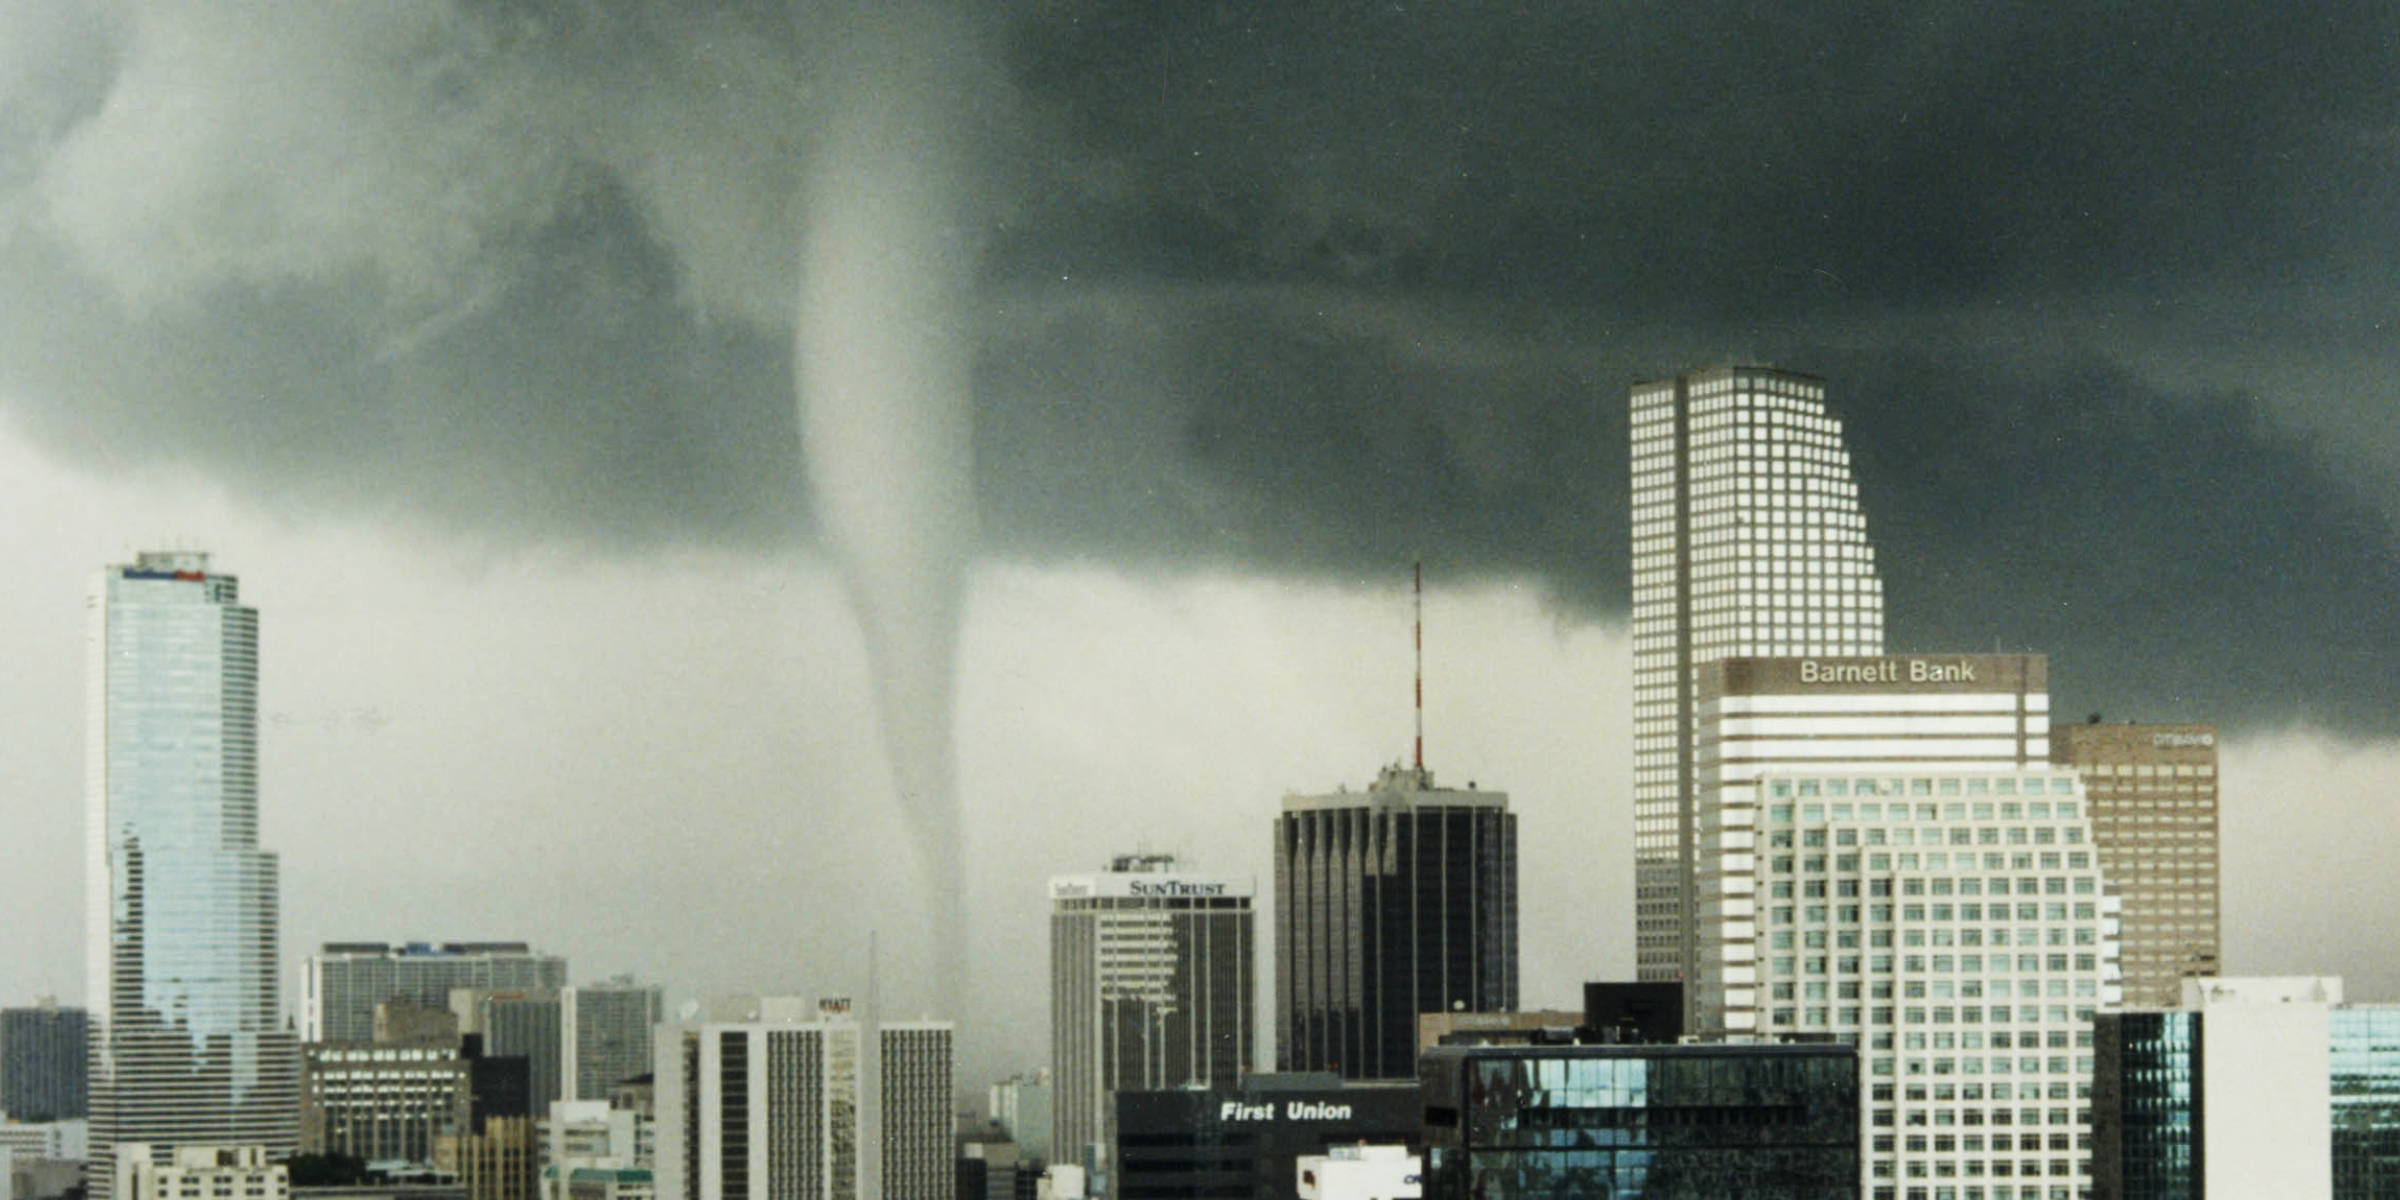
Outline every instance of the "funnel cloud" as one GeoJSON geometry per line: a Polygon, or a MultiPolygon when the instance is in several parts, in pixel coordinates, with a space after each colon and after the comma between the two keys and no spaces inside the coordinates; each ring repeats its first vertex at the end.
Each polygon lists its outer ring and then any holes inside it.
{"type": "MultiPolygon", "coordinates": [[[[2250,5],[2200,4],[2175,20],[1927,2],[1331,8],[1034,0],[961,11],[908,5],[892,52],[840,6],[702,0],[635,11],[563,0],[178,6],[25,0],[0,9],[0,414],[53,457],[93,471],[193,471],[270,510],[355,515],[507,551],[560,544],[641,560],[684,547],[817,546],[843,559],[879,662],[943,660],[963,556],[1347,582],[1420,553],[1474,577],[1537,582],[1564,612],[1602,620],[1624,611],[1622,408],[1627,383],[1708,362],[1759,358],[1824,375],[1853,435],[1901,644],[2049,650],[2063,707],[2126,716],[2398,734],[2400,427],[2390,420],[2400,304],[2400,10],[2359,0],[2295,21],[2250,5]],[[909,617],[870,596],[916,595],[909,617]]],[[[912,680],[884,701],[888,726],[937,710],[946,684],[912,680]]]]}

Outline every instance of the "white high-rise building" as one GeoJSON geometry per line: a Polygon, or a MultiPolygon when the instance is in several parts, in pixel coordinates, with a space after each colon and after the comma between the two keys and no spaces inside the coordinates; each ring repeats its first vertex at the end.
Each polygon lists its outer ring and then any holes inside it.
{"type": "Polygon", "coordinates": [[[954,1026],[947,1022],[886,1022],[877,1027],[881,1192],[882,1200],[952,1200],[956,1182],[956,1118],[954,1110],[954,1026]]]}
{"type": "Polygon", "coordinates": [[[752,997],[719,1006],[718,1019],[664,1025],[655,1041],[656,1191],[657,1200],[860,1200],[860,1029],[845,1001],[806,1002],[790,997],[752,997]]]}
{"type": "Polygon", "coordinates": [[[1180,872],[1172,855],[1116,855],[1105,872],[1055,877],[1050,881],[1054,1109],[1049,1148],[1059,1160],[1106,1172],[1116,1091],[1231,1086],[1255,1061],[1254,881],[1250,877],[1180,872]]]}
{"type": "Polygon", "coordinates": [[[1631,475],[1637,977],[1651,982],[1685,979],[1698,952],[1696,924],[1689,919],[1693,879],[1697,670],[1711,660],[1731,656],[1874,655],[1883,653],[1883,594],[1840,423],[1826,407],[1822,380],[1766,367],[1724,367],[1636,385],[1631,392],[1631,475]]]}
{"type": "Polygon", "coordinates": [[[90,602],[88,653],[86,918],[92,1055],[89,1083],[92,1193],[109,1194],[122,1145],[149,1145],[162,1164],[175,1145],[253,1145],[273,1159],[290,1156],[300,1132],[298,1042],[283,1026],[277,987],[278,862],[257,843],[257,615],[239,602],[236,578],[212,572],[203,552],[149,552],[99,573],[90,602]]]}
{"type": "Polygon", "coordinates": [[[1907,1200],[1949,1193],[1961,1200],[2065,1200],[2088,1191],[2094,1012],[2119,1000],[2117,900],[2103,880],[2086,800],[2074,770],[2049,766],[2046,664],[2039,656],[1924,655],[1863,658],[1725,659],[1704,666],[1699,685],[1696,970],[1687,987],[1698,1033],[1829,1034],[1861,1046],[1866,1098],[1863,1194],[1871,1200],[1907,1200]]]}

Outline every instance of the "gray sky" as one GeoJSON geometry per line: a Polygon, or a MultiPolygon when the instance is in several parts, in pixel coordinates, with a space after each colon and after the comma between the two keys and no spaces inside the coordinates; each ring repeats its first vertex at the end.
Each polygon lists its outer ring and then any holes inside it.
{"type": "MultiPolygon", "coordinates": [[[[2394,266],[2400,254],[2400,10],[2363,0],[2287,14],[2228,3],[2141,14],[1982,4],[1263,6],[1026,0],[943,34],[939,71],[857,69],[931,44],[842,22],[833,6],[724,0],[630,11],[558,0],[177,6],[0,0],[0,459],[18,533],[0,757],[13,829],[0,862],[20,911],[47,913],[76,893],[80,602],[90,568],[179,533],[216,549],[262,610],[267,647],[267,836],[287,857],[286,928],[294,946],[328,937],[519,935],[690,988],[842,985],[862,893],[897,906],[915,884],[829,531],[801,479],[793,342],[810,202],[831,181],[926,188],[909,245],[971,282],[878,347],[969,362],[975,468],[960,646],[957,736],[980,986],[1026,1056],[1038,1044],[1039,880],[1142,839],[1261,871],[1277,794],[1359,781],[1405,746],[1405,562],[1434,564],[1435,768],[1513,791],[1528,827],[1530,998],[1567,1003],[1575,979],[1624,969],[1623,391],[1631,379],[1742,357],[1820,372],[1849,422],[1898,647],[2046,650],[2062,711],[2227,723],[2229,955],[2236,970],[2338,970],[2387,995],[2400,979],[2358,914],[2389,910],[2400,731],[2400,436],[2394,266]],[[919,143],[829,174],[858,107],[939,114],[942,146],[974,148],[926,183],[919,143]]],[[[77,919],[0,934],[0,989],[78,991],[77,919]]]]}

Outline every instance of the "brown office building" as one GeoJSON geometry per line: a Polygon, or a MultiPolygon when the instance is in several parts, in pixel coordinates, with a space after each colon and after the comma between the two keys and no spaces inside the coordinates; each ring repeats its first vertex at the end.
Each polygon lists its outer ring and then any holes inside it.
{"type": "Polygon", "coordinates": [[[2209,724],[2094,723],[2054,725],[2049,746],[2054,764],[2075,767],[2084,784],[2102,871],[2122,896],[2120,944],[2124,1003],[2132,1007],[2172,1007],[2179,1003],[2182,978],[2220,974],[2217,730],[2209,724]]]}

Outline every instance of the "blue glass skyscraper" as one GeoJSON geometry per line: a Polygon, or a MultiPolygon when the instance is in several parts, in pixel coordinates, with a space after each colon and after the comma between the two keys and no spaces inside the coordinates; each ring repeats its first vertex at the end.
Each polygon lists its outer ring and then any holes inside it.
{"type": "Polygon", "coordinates": [[[277,996],[277,860],[257,842],[257,617],[239,602],[236,579],[209,571],[205,553],[151,552],[100,572],[90,603],[87,691],[87,946],[92,1038],[89,1104],[93,1195],[109,1194],[119,1144],[147,1143],[161,1156],[175,1144],[261,1145],[279,1159],[297,1148],[298,1058],[295,1037],[282,1027],[277,996]]]}

